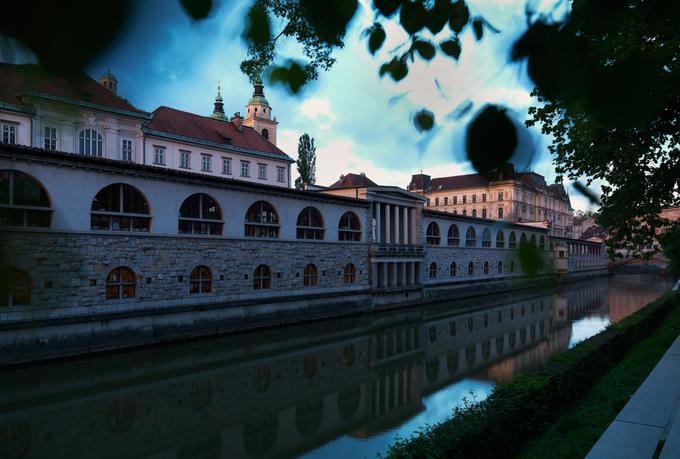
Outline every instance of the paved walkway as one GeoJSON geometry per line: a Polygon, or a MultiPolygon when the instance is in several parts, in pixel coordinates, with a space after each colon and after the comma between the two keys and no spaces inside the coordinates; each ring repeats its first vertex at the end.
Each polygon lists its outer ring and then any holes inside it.
{"type": "Polygon", "coordinates": [[[680,459],[680,336],[679,336],[607,429],[587,455],[587,459],[617,458],[644,459],[652,458],[660,441],[665,440],[659,459],[680,459]]]}

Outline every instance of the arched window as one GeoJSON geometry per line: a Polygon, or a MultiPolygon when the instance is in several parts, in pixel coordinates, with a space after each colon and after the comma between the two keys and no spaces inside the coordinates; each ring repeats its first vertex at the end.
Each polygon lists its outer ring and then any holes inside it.
{"type": "Polygon", "coordinates": [[[521,233],[520,240],[520,246],[526,243],[527,240],[526,235],[525,233],[521,233]]]}
{"type": "Polygon", "coordinates": [[[10,268],[0,269],[0,306],[17,306],[30,305],[31,301],[31,280],[29,276],[26,272],[16,269],[10,268]]]}
{"type": "Polygon", "coordinates": [[[220,208],[216,200],[207,194],[201,193],[197,193],[188,197],[183,203],[180,208],[179,213],[178,229],[180,234],[197,234],[222,235],[223,222],[220,208]]]}
{"type": "Polygon", "coordinates": [[[324,223],[320,212],[315,208],[310,206],[303,209],[300,213],[297,219],[297,239],[307,239],[324,240],[324,223]]]}
{"type": "Polygon", "coordinates": [[[477,215],[477,211],[478,210],[474,209],[472,211],[472,217],[476,217],[477,215]]]}
{"type": "Polygon", "coordinates": [[[475,247],[476,245],[476,233],[474,228],[473,227],[469,227],[466,233],[466,247],[475,247]]]}
{"type": "Polygon", "coordinates": [[[43,186],[34,178],[20,171],[4,170],[0,172],[0,226],[45,227],[49,227],[51,212],[49,199],[43,186]]]}
{"type": "Polygon", "coordinates": [[[455,277],[456,276],[457,266],[455,262],[455,261],[451,263],[450,268],[450,275],[451,277],[455,277]]]}
{"type": "Polygon", "coordinates": [[[91,211],[91,229],[96,230],[121,231],[148,232],[150,227],[149,207],[146,200],[140,191],[129,185],[120,183],[107,186],[99,191],[92,202],[91,211]]]}
{"type": "Polygon", "coordinates": [[[309,264],[304,268],[303,281],[303,286],[316,286],[318,283],[318,272],[316,266],[313,264],[309,264]]]}
{"type": "Polygon", "coordinates": [[[516,236],[514,231],[511,231],[510,235],[509,236],[509,245],[508,243],[509,248],[516,248],[516,236]]]}
{"type": "Polygon", "coordinates": [[[253,285],[255,290],[266,289],[271,288],[271,272],[270,268],[266,265],[259,265],[255,270],[253,278],[253,285]]]}
{"type": "Polygon", "coordinates": [[[356,282],[356,268],[351,262],[344,267],[344,284],[352,284],[356,282]]]}
{"type": "Polygon", "coordinates": [[[102,157],[102,144],[103,146],[102,136],[94,129],[87,128],[81,131],[79,135],[79,154],[89,156],[102,157]]]}
{"type": "Polygon", "coordinates": [[[482,247],[491,247],[491,241],[490,232],[488,228],[483,229],[482,242],[482,247]]]}
{"type": "Polygon", "coordinates": [[[190,275],[190,294],[203,293],[210,293],[212,290],[212,279],[211,272],[208,267],[200,265],[193,269],[190,275]]]}
{"type": "Polygon", "coordinates": [[[266,138],[264,139],[269,139],[269,133],[268,129],[264,128],[261,132],[262,137],[266,138]]]}
{"type": "Polygon", "coordinates": [[[542,250],[546,249],[545,248],[545,239],[543,235],[541,235],[539,239],[539,248],[542,250]]]}
{"type": "Polygon", "coordinates": [[[531,245],[535,246],[536,244],[536,238],[534,234],[531,234],[530,241],[531,245]]]}
{"type": "Polygon", "coordinates": [[[503,263],[502,261],[498,261],[497,271],[500,275],[502,273],[503,269],[503,263]]]}
{"type": "Polygon", "coordinates": [[[274,207],[266,201],[258,201],[251,205],[246,214],[245,219],[245,236],[248,237],[274,238],[278,238],[279,234],[279,220],[278,215],[274,207]]]}
{"type": "Polygon", "coordinates": [[[468,265],[468,275],[470,276],[474,275],[474,264],[471,260],[468,265]]]}
{"type": "Polygon", "coordinates": [[[433,279],[437,277],[437,267],[436,263],[432,262],[429,267],[429,278],[433,279]]]}
{"type": "Polygon", "coordinates": [[[459,246],[459,231],[457,225],[453,224],[449,227],[447,236],[448,242],[448,246],[459,246]]]}
{"type": "Polygon", "coordinates": [[[117,267],[108,274],[106,282],[106,299],[118,299],[135,298],[135,293],[136,277],[133,271],[126,267],[117,267]]]}
{"type": "Polygon", "coordinates": [[[355,213],[351,212],[345,212],[342,216],[339,222],[338,229],[339,229],[338,238],[341,241],[361,241],[361,227],[359,219],[355,213]]]}
{"type": "Polygon", "coordinates": [[[483,266],[483,270],[484,274],[489,274],[489,262],[487,261],[485,261],[483,266]]]}
{"type": "Polygon", "coordinates": [[[440,233],[438,224],[435,222],[431,222],[428,226],[426,232],[426,243],[429,245],[439,245],[440,241],[440,233]]]}
{"type": "Polygon", "coordinates": [[[504,234],[503,232],[499,230],[497,233],[496,242],[496,248],[504,248],[504,234]]]}
{"type": "Polygon", "coordinates": [[[501,219],[504,217],[504,211],[503,207],[499,207],[498,210],[498,218],[501,219]]]}

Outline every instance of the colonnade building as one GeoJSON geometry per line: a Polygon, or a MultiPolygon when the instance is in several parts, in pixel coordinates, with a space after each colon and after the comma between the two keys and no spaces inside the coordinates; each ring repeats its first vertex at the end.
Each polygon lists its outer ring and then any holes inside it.
{"type": "Polygon", "coordinates": [[[314,186],[300,192],[289,187],[290,158],[274,146],[276,124],[261,87],[256,87],[247,119],[223,121],[219,97],[213,115],[206,117],[162,107],[150,115],[137,110],[115,94],[115,80],[106,74],[101,85],[87,79],[70,82],[16,76],[27,70],[0,66],[0,100],[13,99],[0,107],[3,136],[0,140],[0,235],[4,256],[0,270],[0,364],[144,344],[180,337],[203,335],[362,312],[533,285],[550,274],[590,275],[606,272],[606,259],[601,244],[577,241],[590,249],[572,251],[542,227],[437,211],[426,207],[427,197],[398,187],[377,185],[362,174],[349,174],[328,187],[314,186]],[[526,277],[517,250],[523,240],[534,246],[543,263],[538,277],[526,277]],[[245,162],[257,162],[261,179],[224,173],[211,169],[217,154],[223,160],[240,161],[241,172],[249,170],[245,162]],[[283,182],[268,175],[269,166],[286,168],[283,182]],[[91,91],[89,100],[76,99],[77,89],[91,91]],[[133,157],[120,158],[132,139],[133,157]],[[18,84],[28,82],[39,89],[21,90],[18,84]],[[228,135],[221,145],[213,135],[228,135]],[[52,126],[59,121],[55,144],[52,126]],[[192,155],[202,156],[197,168],[192,155]]]}

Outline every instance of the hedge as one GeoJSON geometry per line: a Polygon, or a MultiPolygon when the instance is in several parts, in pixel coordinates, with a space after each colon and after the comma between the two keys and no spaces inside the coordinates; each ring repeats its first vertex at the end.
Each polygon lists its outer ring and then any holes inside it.
{"type": "Polygon", "coordinates": [[[395,458],[418,457],[487,458],[510,457],[516,455],[524,444],[541,433],[559,413],[581,399],[596,380],[610,368],[620,361],[635,344],[652,333],[660,323],[680,302],[680,295],[669,292],[637,312],[569,350],[553,357],[545,364],[528,373],[520,375],[511,382],[497,385],[487,399],[477,402],[466,402],[464,406],[455,408],[451,417],[441,423],[426,427],[409,438],[397,439],[387,452],[387,457],[395,458]]]}

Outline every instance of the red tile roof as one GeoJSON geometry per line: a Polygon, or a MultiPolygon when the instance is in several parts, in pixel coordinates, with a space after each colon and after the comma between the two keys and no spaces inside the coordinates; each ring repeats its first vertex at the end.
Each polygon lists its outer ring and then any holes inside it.
{"type": "Polygon", "coordinates": [[[281,159],[292,160],[289,156],[252,128],[245,126],[239,131],[231,122],[219,120],[167,107],[162,106],[153,111],[151,120],[147,126],[150,130],[223,145],[254,150],[281,157],[281,159]]]}
{"type": "Polygon", "coordinates": [[[379,186],[363,174],[349,173],[345,175],[342,175],[338,181],[329,186],[330,189],[340,188],[363,187],[368,187],[379,186]]]}
{"type": "Polygon", "coordinates": [[[107,89],[85,74],[79,74],[69,77],[51,75],[43,70],[39,65],[31,64],[24,64],[20,65],[4,63],[0,63],[0,101],[23,106],[21,95],[31,91],[35,92],[46,93],[52,96],[69,99],[83,103],[94,104],[132,112],[144,115],[147,113],[138,109],[124,99],[107,89]]]}
{"type": "Polygon", "coordinates": [[[453,176],[436,178],[431,179],[429,186],[429,190],[433,191],[461,189],[466,188],[487,186],[489,182],[488,178],[481,174],[468,174],[466,175],[453,176]]]}

